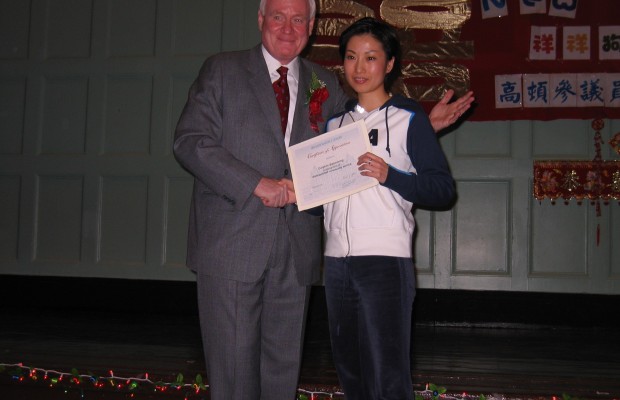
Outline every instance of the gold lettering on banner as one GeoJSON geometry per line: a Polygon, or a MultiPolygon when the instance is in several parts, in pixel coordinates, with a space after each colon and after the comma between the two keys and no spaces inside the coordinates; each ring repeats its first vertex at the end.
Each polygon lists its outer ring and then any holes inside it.
{"type": "Polygon", "coordinates": [[[380,8],[381,18],[387,22],[398,28],[407,29],[424,29],[447,30],[460,28],[465,22],[471,18],[470,0],[384,0],[381,4],[380,8]]]}
{"type": "Polygon", "coordinates": [[[318,63],[324,66],[328,66],[332,64],[342,65],[342,61],[340,58],[338,45],[322,44],[313,44],[311,48],[307,49],[308,53],[304,56],[310,60],[318,63]]]}
{"type": "MultiPolygon", "coordinates": [[[[375,0],[375,7],[379,7],[381,19],[397,28],[402,49],[403,64],[402,77],[397,81],[392,89],[394,93],[402,93],[419,101],[438,101],[449,87],[454,89],[458,96],[469,90],[470,82],[469,71],[465,66],[447,62],[451,60],[474,59],[474,42],[460,40],[461,28],[471,17],[471,0],[375,0]],[[442,34],[438,40],[429,42],[416,42],[415,31],[421,29],[438,31],[442,34]]],[[[306,51],[307,58],[320,64],[337,73],[345,89],[350,95],[354,94],[344,80],[342,64],[336,40],[345,28],[362,17],[375,17],[372,1],[367,1],[368,6],[349,0],[317,0],[318,15],[315,25],[315,41],[306,51]]]]}
{"type": "Polygon", "coordinates": [[[469,89],[470,83],[469,70],[463,65],[442,63],[447,60],[474,59],[474,43],[460,40],[461,27],[471,18],[471,5],[470,0],[383,0],[380,6],[381,19],[400,29],[399,34],[402,46],[403,64],[403,75],[395,91],[400,89],[404,94],[420,101],[438,101],[447,88],[453,88],[458,96],[463,94],[469,89]],[[441,31],[441,39],[437,41],[420,43],[416,42],[414,30],[421,29],[441,31]],[[428,82],[441,79],[442,83],[434,84],[428,82]],[[425,64],[421,61],[433,61],[425,64]],[[420,62],[413,65],[413,61],[420,62]]]}
{"type": "Polygon", "coordinates": [[[474,56],[474,43],[470,41],[446,40],[447,38],[460,36],[460,30],[448,31],[443,31],[443,37],[441,41],[418,43],[415,40],[415,35],[412,31],[400,30],[399,35],[402,51],[402,57],[405,62],[409,60],[425,60],[430,61],[453,60],[457,59],[464,60],[473,60],[474,56]]]}
{"type": "Polygon", "coordinates": [[[373,10],[355,1],[329,0],[318,0],[318,11],[320,15],[331,14],[342,14],[350,17],[340,17],[336,18],[328,17],[325,18],[319,17],[315,23],[315,34],[319,36],[332,36],[337,37],[341,34],[343,30],[357,20],[364,17],[374,17],[375,14],[373,10]]]}
{"type": "Polygon", "coordinates": [[[407,65],[403,66],[401,78],[395,83],[394,92],[400,92],[407,96],[420,101],[436,101],[440,99],[448,88],[454,89],[457,94],[465,93],[469,87],[470,79],[468,69],[464,66],[456,64],[449,64],[431,62],[417,64],[411,63],[407,65]],[[422,82],[434,79],[441,79],[444,83],[436,84],[423,84],[422,82]]]}

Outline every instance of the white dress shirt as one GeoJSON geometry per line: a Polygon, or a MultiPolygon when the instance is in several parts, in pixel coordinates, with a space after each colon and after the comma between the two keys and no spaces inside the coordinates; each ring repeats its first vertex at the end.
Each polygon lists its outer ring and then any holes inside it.
{"type": "MultiPolygon", "coordinates": [[[[283,65],[288,68],[287,77],[287,81],[289,89],[290,100],[286,130],[284,139],[285,141],[285,145],[288,149],[292,127],[292,125],[294,116],[299,83],[299,61],[297,56],[294,60],[287,65],[283,65]]],[[[263,55],[267,65],[272,83],[279,79],[280,75],[276,70],[282,66],[274,57],[270,55],[263,45],[262,48],[263,55]]]]}

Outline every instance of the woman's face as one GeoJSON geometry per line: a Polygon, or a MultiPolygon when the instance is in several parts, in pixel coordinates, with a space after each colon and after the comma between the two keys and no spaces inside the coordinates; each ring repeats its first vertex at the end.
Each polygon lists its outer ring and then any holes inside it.
{"type": "Polygon", "coordinates": [[[351,37],[347,44],[343,63],[346,81],[358,95],[385,95],[384,80],[386,75],[392,70],[394,62],[394,58],[388,60],[382,45],[379,41],[369,34],[363,34],[351,37]]]}

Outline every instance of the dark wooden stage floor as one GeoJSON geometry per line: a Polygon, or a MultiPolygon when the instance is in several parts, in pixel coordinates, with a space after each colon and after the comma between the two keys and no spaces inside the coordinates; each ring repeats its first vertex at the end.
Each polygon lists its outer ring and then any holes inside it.
{"type": "MultiPolygon", "coordinates": [[[[150,379],[173,383],[180,372],[191,383],[197,374],[205,375],[197,317],[180,309],[176,312],[133,308],[107,310],[99,305],[91,310],[87,307],[71,308],[50,298],[45,306],[21,307],[19,296],[11,303],[4,302],[0,310],[0,363],[6,366],[0,376],[0,400],[26,399],[175,398],[171,395],[162,397],[151,393],[127,395],[95,389],[90,391],[59,390],[26,377],[21,383],[9,376],[10,365],[20,363],[24,366],[50,371],[69,372],[74,368],[81,374],[129,377],[144,377],[147,372],[150,379]]],[[[414,330],[412,372],[415,389],[421,392],[429,382],[444,387],[452,394],[483,394],[488,398],[535,398],[567,395],[584,399],[620,399],[620,336],[616,326],[560,326],[516,324],[442,323],[417,323],[414,330]]],[[[300,384],[300,388],[312,392],[338,393],[338,384],[330,353],[322,287],[314,290],[308,322],[300,384]]],[[[618,308],[608,310],[610,318],[617,318],[618,308]]],[[[201,398],[208,398],[205,391],[201,398]]]]}

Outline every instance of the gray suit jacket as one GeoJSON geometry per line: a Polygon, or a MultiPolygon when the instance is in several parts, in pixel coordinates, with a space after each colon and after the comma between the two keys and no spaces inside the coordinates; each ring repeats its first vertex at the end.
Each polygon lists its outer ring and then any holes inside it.
{"type": "MultiPolygon", "coordinates": [[[[259,45],[249,50],[218,54],[206,60],[189,92],[188,99],[177,126],[174,143],[174,153],[177,159],[195,178],[189,225],[187,265],[194,271],[245,282],[257,281],[265,269],[281,210],[265,207],[253,193],[261,177],[277,178],[291,178],[290,169],[280,125],[279,113],[266,64],[259,45]]],[[[290,238],[297,276],[300,284],[306,285],[318,281],[321,255],[320,218],[298,211],[295,205],[287,205],[284,210],[290,238]]],[[[330,96],[323,105],[323,119],[343,109],[346,98],[335,75],[316,64],[300,58],[299,87],[290,143],[295,144],[318,135],[311,129],[305,99],[313,70],[326,83],[330,96]]],[[[324,128],[324,122],[319,125],[322,133],[324,128]]]]}

